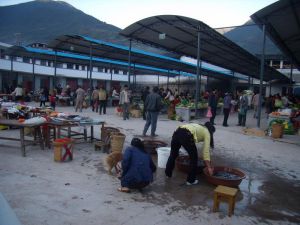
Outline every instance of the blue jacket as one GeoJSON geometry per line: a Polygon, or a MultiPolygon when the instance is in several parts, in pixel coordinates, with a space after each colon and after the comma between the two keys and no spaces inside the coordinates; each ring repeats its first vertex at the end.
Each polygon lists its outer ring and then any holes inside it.
{"type": "Polygon", "coordinates": [[[136,184],[143,182],[149,182],[149,183],[153,181],[153,172],[155,172],[156,168],[149,154],[138,149],[139,148],[133,147],[131,146],[126,149],[123,157],[122,164],[122,169],[123,171],[121,179],[121,183],[122,187],[129,187],[136,184]]]}
{"type": "Polygon", "coordinates": [[[223,107],[225,109],[230,109],[231,107],[231,100],[232,100],[230,95],[226,95],[224,98],[223,103],[224,104],[223,107]]]}

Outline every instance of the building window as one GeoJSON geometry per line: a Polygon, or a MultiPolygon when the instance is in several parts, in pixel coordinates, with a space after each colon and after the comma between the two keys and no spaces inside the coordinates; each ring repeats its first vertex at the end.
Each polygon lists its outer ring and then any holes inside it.
{"type": "Polygon", "coordinates": [[[0,49],[0,58],[4,59],[4,50],[2,49],[0,49]]]}
{"type": "Polygon", "coordinates": [[[280,69],[280,60],[273,60],[272,63],[272,67],[276,69],[280,69]]]}
{"type": "Polygon", "coordinates": [[[46,66],[47,65],[47,61],[45,60],[41,60],[40,66],[41,65],[46,66]]]}
{"type": "Polygon", "coordinates": [[[63,68],[63,63],[61,63],[57,62],[56,67],[59,68],[63,68]]]}
{"type": "Polygon", "coordinates": [[[78,70],[79,70],[79,65],[75,65],[75,69],[78,70]]]}
{"type": "Polygon", "coordinates": [[[286,61],[283,61],[282,69],[290,69],[291,67],[291,66],[290,62],[286,61]]]}
{"type": "Polygon", "coordinates": [[[30,58],[27,57],[23,57],[23,62],[26,63],[30,63],[30,58]]]}
{"type": "Polygon", "coordinates": [[[67,69],[73,69],[73,64],[69,63],[67,63],[67,69]]]}

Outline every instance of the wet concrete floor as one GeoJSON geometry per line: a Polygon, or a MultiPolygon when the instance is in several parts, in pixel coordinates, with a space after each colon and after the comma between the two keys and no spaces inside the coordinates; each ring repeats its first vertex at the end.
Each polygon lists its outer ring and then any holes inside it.
{"type": "MultiPolygon", "coordinates": [[[[238,215],[257,216],[263,223],[265,219],[285,221],[300,223],[300,194],[300,187],[299,182],[291,181],[281,178],[272,173],[266,171],[256,167],[255,168],[253,163],[245,161],[233,161],[229,158],[220,158],[214,157],[214,161],[215,165],[228,165],[242,170],[246,173],[246,177],[238,187],[239,190],[236,201],[235,212],[238,215]]],[[[175,200],[180,206],[176,205],[165,212],[170,215],[180,210],[189,210],[192,214],[194,210],[201,209],[205,207],[212,208],[213,200],[213,193],[216,186],[208,183],[203,174],[198,174],[199,184],[191,186],[185,185],[186,173],[181,172],[175,167],[172,178],[166,178],[164,174],[164,169],[158,168],[154,182],[150,188],[145,189],[142,193],[142,198],[132,198],[138,201],[150,202],[159,205],[166,205],[175,200]]],[[[224,203],[220,205],[221,217],[227,215],[228,209],[228,205],[224,203]]],[[[156,161],[157,155],[152,157],[156,161]]]]}

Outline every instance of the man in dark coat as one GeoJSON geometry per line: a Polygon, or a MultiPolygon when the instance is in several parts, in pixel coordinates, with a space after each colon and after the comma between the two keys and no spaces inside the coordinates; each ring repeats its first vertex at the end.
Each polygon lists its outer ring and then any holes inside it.
{"type": "Polygon", "coordinates": [[[143,136],[146,136],[147,131],[150,125],[151,125],[151,135],[152,137],[157,136],[155,133],[156,131],[157,121],[159,113],[160,109],[161,111],[162,105],[161,97],[158,93],[159,90],[158,87],[154,87],[153,90],[153,92],[148,95],[145,102],[144,109],[145,109],[147,113],[146,118],[146,123],[144,127],[143,134],[143,136]]]}
{"type": "Polygon", "coordinates": [[[211,92],[209,96],[208,102],[208,106],[209,106],[211,110],[212,116],[210,119],[210,122],[214,125],[215,125],[214,120],[216,115],[217,107],[217,102],[218,104],[216,93],[217,95],[216,90],[215,90],[211,92]]]}

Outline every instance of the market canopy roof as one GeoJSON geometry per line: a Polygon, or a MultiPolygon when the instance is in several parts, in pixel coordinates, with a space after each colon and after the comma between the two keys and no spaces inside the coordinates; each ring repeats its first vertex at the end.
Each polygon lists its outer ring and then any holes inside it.
{"type": "Polygon", "coordinates": [[[256,23],[260,25],[265,24],[267,33],[270,37],[286,56],[290,58],[294,65],[300,70],[300,0],[282,0],[274,3],[260,10],[251,16],[252,20],[256,23]]]}
{"type": "MultiPolygon", "coordinates": [[[[54,61],[56,56],[57,62],[63,62],[67,63],[89,65],[90,57],[86,55],[83,55],[66,52],[55,51],[30,47],[14,46],[7,49],[6,53],[10,55],[28,57],[32,58],[34,56],[38,58],[44,60],[50,60],[54,61]]],[[[134,72],[137,74],[146,75],[165,75],[169,73],[170,77],[173,77],[179,75],[177,71],[170,71],[154,67],[137,64],[134,67],[134,72]]],[[[116,69],[126,71],[128,68],[128,62],[125,62],[114,60],[105,59],[97,57],[92,57],[92,64],[95,68],[97,66],[102,67],[106,67],[111,66],[112,69],[116,69]]],[[[184,76],[189,76],[189,74],[180,74],[184,76]]]]}
{"type": "MultiPolygon", "coordinates": [[[[120,32],[120,34],[126,37],[134,39],[153,46],[159,47],[178,54],[197,58],[197,49],[198,31],[199,29],[201,40],[201,52],[200,56],[203,61],[243,74],[259,79],[260,69],[260,60],[207,25],[200,21],[186,17],[174,15],[162,15],[160,16],[155,16],[143,19],[129,26],[120,32]]],[[[277,80],[277,79],[288,82],[288,78],[274,69],[266,65],[265,64],[264,81],[277,80]]]]}
{"type": "MultiPolygon", "coordinates": [[[[91,47],[92,49],[92,55],[98,57],[115,60],[128,61],[129,47],[99,40],[90,37],[78,35],[64,35],[56,38],[51,43],[50,41],[49,47],[58,50],[67,51],[71,51],[77,53],[86,55],[90,55],[91,47]]],[[[181,61],[181,60],[162,55],[144,51],[139,49],[131,48],[131,64],[141,64],[155,67],[165,69],[171,71],[177,71],[178,75],[181,71],[183,72],[192,74],[196,74],[196,65],[191,63],[181,61]]],[[[214,77],[220,79],[229,79],[233,78],[231,73],[222,72],[212,69],[204,67],[202,71],[202,75],[214,77]]]]}

